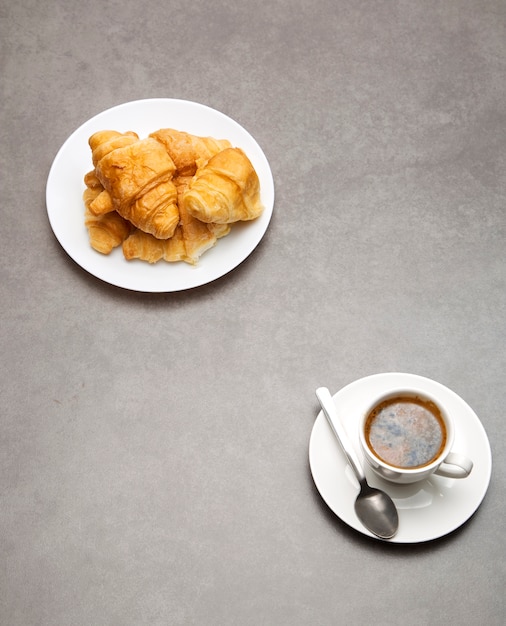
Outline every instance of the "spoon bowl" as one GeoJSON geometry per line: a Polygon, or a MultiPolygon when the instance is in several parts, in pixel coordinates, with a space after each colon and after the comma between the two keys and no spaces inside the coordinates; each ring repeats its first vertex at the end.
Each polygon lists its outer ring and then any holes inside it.
{"type": "Polygon", "coordinates": [[[340,420],[331,395],[328,389],[322,386],[315,391],[322,409],[333,432],[340,444],[359,483],[360,489],[355,502],[355,511],[362,525],[375,535],[383,539],[390,539],[396,534],[398,527],[398,512],[392,499],[384,491],[371,487],[367,482],[364,471],[357,455],[340,420]]]}

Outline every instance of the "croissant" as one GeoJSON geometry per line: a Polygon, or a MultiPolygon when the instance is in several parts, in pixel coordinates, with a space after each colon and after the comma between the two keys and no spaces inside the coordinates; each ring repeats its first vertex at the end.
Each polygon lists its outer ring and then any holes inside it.
{"type": "Polygon", "coordinates": [[[191,182],[192,178],[183,176],[176,179],[180,219],[180,226],[182,233],[185,246],[185,262],[196,265],[200,257],[205,251],[213,247],[216,243],[218,238],[229,233],[230,227],[226,224],[224,228],[211,224],[207,224],[199,220],[190,214],[185,207],[183,201],[183,197],[191,182]]]}
{"type": "Polygon", "coordinates": [[[138,229],[133,232],[123,243],[122,247],[125,260],[140,259],[151,263],[155,263],[162,259],[169,262],[173,262],[185,260],[186,253],[181,228],[179,225],[175,231],[174,235],[169,239],[165,240],[158,239],[150,234],[138,229]]]}
{"type": "Polygon", "coordinates": [[[210,232],[214,234],[217,239],[224,237],[230,233],[231,229],[230,224],[226,224],[208,223],[207,226],[210,232]]]}
{"type": "Polygon", "coordinates": [[[208,228],[206,224],[195,218],[187,212],[184,207],[180,207],[181,226],[185,248],[185,262],[196,265],[200,257],[205,251],[211,248],[216,244],[217,238],[208,228]]]}
{"type": "Polygon", "coordinates": [[[225,139],[221,140],[210,137],[201,137],[184,132],[168,128],[169,129],[161,129],[149,135],[161,143],[175,163],[177,176],[193,176],[197,169],[197,162],[206,162],[214,155],[226,148],[231,147],[231,143],[225,139]]]}
{"type": "Polygon", "coordinates": [[[260,183],[255,170],[249,159],[240,148],[228,148],[216,154],[198,169],[182,199],[182,204],[189,213],[203,222],[210,223],[227,224],[243,220],[252,220],[259,216],[263,210],[260,198],[260,183]]]}
{"type": "Polygon", "coordinates": [[[95,216],[89,209],[89,205],[100,192],[100,189],[95,189],[87,188],[83,194],[83,198],[85,206],[85,225],[88,230],[90,245],[99,252],[106,255],[121,244],[129,235],[131,231],[131,224],[117,213],[112,212],[102,216],[95,216]]]}
{"type": "Polygon", "coordinates": [[[129,131],[126,133],[119,133],[118,131],[108,130],[95,132],[89,139],[89,144],[92,151],[92,160],[94,167],[108,153],[116,149],[130,145],[139,139],[138,135],[133,131],[129,131]]]}
{"type": "MultiPolygon", "coordinates": [[[[166,240],[160,240],[140,230],[133,232],[123,243],[123,254],[127,260],[140,259],[151,263],[155,263],[162,259],[169,262],[182,261],[195,265],[204,252],[216,244],[217,239],[229,233],[230,229],[229,225],[206,224],[191,216],[184,208],[180,206],[180,221],[173,236],[166,240]]],[[[177,177],[175,181],[179,198],[183,195],[192,177],[177,177]]]]}
{"type": "Polygon", "coordinates": [[[93,189],[98,188],[103,189],[103,187],[96,175],[95,169],[94,169],[86,174],[85,174],[84,178],[84,182],[87,187],[93,189]]]}
{"type": "Polygon", "coordinates": [[[105,214],[110,212],[114,210],[112,199],[108,191],[102,188],[101,192],[100,192],[90,204],[89,208],[90,212],[97,216],[105,214]]]}
{"type": "MultiPolygon", "coordinates": [[[[179,214],[176,189],[172,180],[175,169],[174,163],[164,148],[155,140],[151,138],[137,140],[132,136],[127,136],[135,141],[123,146],[112,149],[98,160],[95,168],[96,176],[110,196],[113,208],[124,218],[130,221],[134,226],[161,239],[166,239],[172,236],[179,221],[179,214]]],[[[101,147],[100,139],[104,139],[107,145],[115,144],[119,137],[112,137],[107,133],[112,131],[103,131],[90,137],[90,145],[94,154],[100,153],[101,147]]]]}
{"type": "Polygon", "coordinates": [[[97,176],[95,170],[93,170],[84,175],[84,180],[86,187],[97,192],[91,196],[88,194],[88,199],[85,203],[90,212],[96,216],[105,214],[114,210],[111,197],[107,191],[105,190],[97,176]]]}
{"type": "Polygon", "coordinates": [[[87,187],[84,191],[82,197],[86,210],[87,208],[88,210],[90,205],[101,192],[101,188],[97,188],[87,187]]]}
{"type": "Polygon", "coordinates": [[[207,225],[186,214],[182,216],[182,221],[177,227],[173,236],[165,240],[158,239],[149,234],[137,229],[124,240],[122,246],[124,256],[127,260],[140,259],[151,263],[155,263],[162,259],[169,262],[182,261],[195,265],[202,254],[216,244],[217,238],[209,229],[207,225]]]}
{"type": "Polygon", "coordinates": [[[242,150],[232,147],[229,141],[197,136],[171,129],[162,129],[141,140],[136,133],[131,131],[124,133],[108,130],[96,132],[89,139],[94,169],[84,176],[85,225],[88,230],[90,244],[96,250],[106,255],[121,244],[126,260],[141,259],[153,264],[162,259],[169,262],[182,261],[195,265],[204,252],[215,245],[218,239],[230,233],[232,222],[255,219],[262,211],[259,179],[250,161],[242,150]]]}

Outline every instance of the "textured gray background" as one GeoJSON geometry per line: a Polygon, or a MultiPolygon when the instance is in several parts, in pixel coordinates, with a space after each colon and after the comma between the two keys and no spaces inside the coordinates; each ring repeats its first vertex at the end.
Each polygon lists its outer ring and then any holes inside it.
{"type": "Polygon", "coordinates": [[[505,610],[504,477],[506,242],[506,3],[502,0],[370,0],[137,2],[0,0],[1,272],[0,623],[10,626],[256,625],[413,624],[502,624],[505,610]],[[269,231],[253,255],[232,273],[210,285],[177,294],[139,294],[109,286],[84,272],[64,253],[50,230],[45,204],[45,183],[54,155],[73,130],[98,112],[126,101],[153,97],[181,98],[204,103],[233,117],[257,139],[270,162],[276,185],[275,210],[269,231]],[[477,515],[452,536],[421,546],[391,546],[369,539],[345,526],[323,504],[309,474],[308,441],[318,410],[313,390],[327,384],[333,393],[356,378],[383,371],[405,371],[436,379],[462,396],[478,414],[490,438],[494,462],[491,486],[477,515]]]}

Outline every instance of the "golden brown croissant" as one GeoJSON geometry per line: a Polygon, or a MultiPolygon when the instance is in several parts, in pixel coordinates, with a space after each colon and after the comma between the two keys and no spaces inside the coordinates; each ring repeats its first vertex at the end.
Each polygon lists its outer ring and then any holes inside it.
{"type": "Polygon", "coordinates": [[[88,202],[85,198],[85,203],[90,212],[96,216],[104,214],[114,210],[111,198],[109,194],[103,187],[94,170],[93,170],[84,175],[84,181],[87,187],[97,192],[91,197],[88,193],[88,202]]]}
{"type": "MultiPolygon", "coordinates": [[[[181,176],[174,179],[176,185],[178,197],[178,204],[180,208],[180,213],[183,205],[183,197],[191,182],[193,177],[191,176],[181,176]]],[[[223,224],[207,223],[206,225],[209,231],[218,239],[225,236],[230,232],[231,228],[230,224],[223,224]]]]}
{"type": "Polygon", "coordinates": [[[169,239],[165,240],[158,239],[153,236],[138,229],[133,232],[123,243],[123,254],[127,260],[140,259],[151,263],[155,263],[162,259],[168,262],[173,262],[185,260],[185,247],[180,226],[178,226],[175,231],[174,235],[169,239]]]}
{"type": "Polygon", "coordinates": [[[158,130],[149,136],[157,140],[163,145],[175,164],[177,176],[193,176],[197,169],[197,162],[205,162],[214,155],[226,148],[232,147],[230,143],[226,138],[222,140],[209,137],[203,137],[197,136],[178,130],[168,128],[158,130]]]}
{"type": "Polygon", "coordinates": [[[188,263],[196,265],[201,255],[207,250],[211,248],[216,244],[217,238],[210,230],[206,224],[195,218],[187,212],[183,205],[180,208],[180,225],[182,232],[183,239],[185,247],[185,256],[184,260],[188,263]]]}
{"type": "Polygon", "coordinates": [[[85,205],[85,225],[88,230],[90,245],[99,252],[106,255],[121,244],[127,238],[130,233],[132,228],[130,223],[115,212],[112,212],[102,216],[96,216],[90,212],[89,205],[100,191],[99,189],[95,189],[87,188],[83,194],[83,198],[85,205]]]}
{"type": "MultiPolygon", "coordinates": [[[[96,175],[111,198],[113,208],[123,217],[128,220],[136,227],[161,239],[166,239],[172,236],[179,220],[176,189],[172,180],[175,169],[174,163],[164,148],[155,139],[147,138],[113,149],[100,158],[96,165],[96,175]]],[[[101,144],[95,134],[89,140],[94,152],[100,150],[101,144]]],[[[107,144],[113,142],[118,138],[111,139],[105,134],[107,144]]]]}
{"type": "Polygon", "coordinates": [[[229,234],[232,222],[255,219],[263,210],[260,199],[260,184],[253,166],[242,150],[231,147],[230,141],[198,136],[171,129],[162,129],[141,140],[135,132],[122,133],[108,130],[96,132],[89,139],[94,169],[84,176],[86,188],[83,194],[85,208],[85,222],[92,247],[103,254],[109,254],[113,248],[121,245],[126,260],[141,259],[153,264],[162,259],[169,262],[182,261],[195,265],[203,253],[216,244],[217,239],[229,234]]]}
{"type": "Polygon", "coordinates": [[[181,222],[177,227],[174,234],[171,238],[164,240],[157,239],[149,234],[137,229],[123,242],[123,254],[127,260],[140,259],[151,263],[155,263],[162,259],[168,262],[183,261],[195,265],[202,254],[216,243],[217,238],[208,227],[209,225],[203,223],[186,213],[183,208],[181,222]]]}
{"type": "Polygon", "coordinates": [[[226,224],[208,223],[207,226],[210,232],[215,235],[217,239],[224,237],[230,233],[231,229],[230,224],[226,224]]]}
{"type": "Polygon", "coordinates": [[[108,130],[95,132],[89,139],[89,144],[92,151],[92,160],[94,167],[107,154],[115,149],[128,146],[140,139],[134,131],[129,131],[126,133],[119,133],[118,131],[108,130]]]}
{"type": "Polygon", "coordinates": [[[103,187],[96,175],[95,169],[94,169],[86,174],[85,174],[84,178],[84,182],[87,187],[93,189],[98,188],[103,189],[103,187]]]}
{"type": "Polygon", "coordinates": [[[203,253],[215,245],[219,236],[223,236],[228,233],[231,227],[226,226],[227,232],[218,228],[216,234],[214,231],[215,224],[206,224],[191,215],[186,209],[182,201],[183,197],[191,182],[192,177],[180,176],[175,180],[178,194],[178,201],[180,217],[180,226],[185,246],[185,256],[184,260],[188,263],[195,265],[203,253]]]}
{"type": "Polygon", "coordinates": [[[204,222],[209,223],[227,224],[243,220],[252,220],[259,216],[263,209],[260,198],[260,184],[256,172],[248,158],[240,148],[227,148],[210,158],[208,162],[198,169],[183,197],[182,204],[190,214],[204,222]]]}
{"type": "MultiPolygon", "coordinates": [[[[155,263],[162,259],[169,262],[184,261],[194,265],[205,251],[216,244],[217,238],[228,233],[230,226],[224,225],[204,224],[186,212],[185,208],[180,206],[180,221],[172,238],[165,240],[160,240],[140,230],[134,232],[123,242],[123,252],[126,260],[140,259],[151,263],[155,263]]],[[[192,177],[179,177],[175,181],[180,198],[192,177]]]]}
{"type": "Polygon", "coordinates": [[[84,204],[86,209],[89,209],[90,204],[92,203],[101,192],[101,187],[97,188],[87,187],[84,191],[82,196],[84,204]]]}
{"type": "Polygon", "coordinates": [[[110,212],[114,210],[112,199],[108,191],[102,189],[101,191],[90,204],[89,207],[90,212],[97,216],[105,214],[110,212]]]}

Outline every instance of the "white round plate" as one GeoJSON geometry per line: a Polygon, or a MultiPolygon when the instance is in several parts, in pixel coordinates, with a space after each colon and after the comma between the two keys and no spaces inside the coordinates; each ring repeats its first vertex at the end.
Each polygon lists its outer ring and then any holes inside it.
{"type": "Polygon", "coordinates": [[[69,256],[86,271],[104,281],[120,287],[143,292],[172,292],[196,287],[210,282],[228,273],[248,257],[264,236],[272,215],[274,200],[274,183],[269,163],[257,142],[242,126],[224,114],[202,104],[176,99],[145,99],[121,104],[96,115],[73,132],[58,151],[49,173],[46,190],[46,200],[49,220],[55,236],[69,256]],[[205,252],[196,267],[183,262],[149,264],[141,260],[125,261],[120,247],[105,257],[91,248],[84,222],[84,209],[82,196],[85,186],[83,180],[85,174],[92,169],[91,152],[88,143],[89,137],[98,130],[134,131],[142,138],[159,129],[168,127],[198,135],[230,140],[233,146],[242,148],[253,164],[259,177],[264,210],[261,216],[254,221],[235,224],[229,235],[219,240],[215,247],[205,252]]]}
{"type": "MultiPolygon", "coordinates": [[[[366,377],[349,384],[333,396],[335,405],[350,438],[360,453],[358,438],[358,421],[360,413],[374,396],[390,388],[413,385],[434,395],[446,404],[456,421],[454,450],[469,456],[475,464],[470,475],[463,479],[452,479],[434,475],[430,478],[414,485],[395,485],[380,478],[364,465],[367,479],[370,484],[386,491],[394,501],[399,511],[399,529],[394,538],[387,541],[395,543],[414,543],[432,540],[450,533],[469,519],[481,504],[489,485],[491,474],[491,449],[485,430],[473,410],[454,392],[437,382],[417,375],[401,373],[385,373],[366,377]]],[[[355,513],[354,504],[358,490],[358,484],[322,412],[320,412],[313,427],[309,448],[310,467],[315,484],[323,499],[332,511],[349,526],[366,535],[377,538],[362,526],[355,513]]]]}

